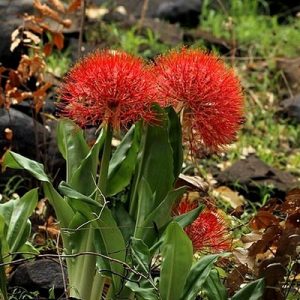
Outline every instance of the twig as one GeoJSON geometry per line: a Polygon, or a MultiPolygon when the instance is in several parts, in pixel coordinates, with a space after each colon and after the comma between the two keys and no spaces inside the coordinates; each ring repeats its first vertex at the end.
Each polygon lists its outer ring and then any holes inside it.
{"type": "MultiPolygon", "coordinates": [[[[125,269],[145,279],[149,279],[147,278],[149,277],[133,269],[130,265],[125,262],[108,256],[100,253],[90,252],[91,251],[87,251],[83,252],[80,252],[72,254],[37,254],[30,252],[15,252],[9,253],[8,257],[9,256],[22,255],[24,254],[33,256],[30,258],[26,258],[18,259],[14,261],[10,262],[5,262],[0,264],[0,267],[13,264],[16,264],[28,261],[35,257],[36,258],[66,258],[74,258],[79,257],[85,255],[92,255],[97,256],[122,265],[125,269]]],[[[107,272],[111,272],[113,271],[109,271],[107,272]]]]}
{"type": "Polygon", "coordinates": [[[82,6],[81,17],[79,33],[78,49],[77,58],[79,59],[81,57],[82,47],[83,40],[83,36],[85,21],[86,2],[86,0],[82,0],[82,6]]]}
{"type": "Polygon", "coordinates": [[[139,34],[141,30],[145,19],[146,14],[148,7],[149,0],[144,0],[143,3],[141,11],[141,15],[137,26],[137,31],[139,34]]]}
{"type": "Polygon", "coordinates": [[[57,240],[56,245],[57,245],[56,249],[57,247],[57,252],[59,263],[61,270],[63,283],[65,296],[66,295],[68,294],[67,284],[65,276],[64,268],[61,256],[59,254],[59,246],[58,248],[60,236],[60,231],[57,236],[57,240]]]}

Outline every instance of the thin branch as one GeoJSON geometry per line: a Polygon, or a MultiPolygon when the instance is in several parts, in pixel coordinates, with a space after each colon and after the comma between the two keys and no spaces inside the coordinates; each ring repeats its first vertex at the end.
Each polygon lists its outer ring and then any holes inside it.
{"type": "Polygon", "coordinates": [[[83,40],[83,36],[85,21],[86,4],[86,0],[82,0],[82,5],[81,18],[80,23],[79,36],[78,47],[77,58],[79,59],[81,57],[82,47],[83,40]]]}

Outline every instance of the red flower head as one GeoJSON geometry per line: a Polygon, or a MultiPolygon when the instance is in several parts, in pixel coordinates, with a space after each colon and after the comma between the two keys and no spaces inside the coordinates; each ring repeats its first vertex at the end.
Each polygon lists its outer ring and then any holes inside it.
{"type": "MultiPolygon", "coordinates": [[[[208,209],[204,209],[199,215],[194,222],[186,227],[185,231],[189,237],[192,242],[195,251],[203,251],[208,250],[211,252],[219,252],[226,251],[230,249],[231,245],[229,238],[229,232],[224,220],[222,218],[217,212],[208,209]]],[[[184,214],[197,207],[197,203],[191,203],[187,200],[182,200],[179,204],[176,210],[177,215],[184,214]]]]}
{"type": "Polygon", "coordinates": [[[115,128],[119,128],[121,124],[125,126],[129,123],[142,119],[148,121],[153,118],[153,114],[151,110],[152,97],[153,89],[151,85],[149,70],[144,67],[142,60],[124,52],[96,51],[83,59],[73,67],[65,79],[60,90],[60,95],[63,102],[63,114],[72,119],[81,125],[94,125],[102,122],[110,124],[115,128]]]}
{"type": "Polygon", "coordinates": [[[183,111],[183,127],[188,129],[186,133],[186,138],[190,141],[193,148],[199,148],[199,143],[204,145],[211,150],[219,150],[223,146],[233,141],[242,119],[243,109],[243,100],[240,83],[231,69],[230,69],[214,55],[196,50],[184,49],[180,51],[172,51],[166,55],[159,57],[156,61],[155,71],[158,85],[158,98],[167,100],[167,103],[173,105],[177,111],[183,111]]]}

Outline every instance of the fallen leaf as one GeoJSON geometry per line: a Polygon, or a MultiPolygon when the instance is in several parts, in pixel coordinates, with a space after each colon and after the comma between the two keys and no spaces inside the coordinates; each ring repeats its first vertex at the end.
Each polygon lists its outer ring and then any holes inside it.
{"type": "Polygon", "coordinates": [[[232,190],[228,187],[224,186],[220,186],[214,190],[215,195],[222,198],[225,201],[230,204],[233,209],[235,209],[245,204],[245,200],[243,196],[239,195],[238,192],[236,192],[232,190]]]}

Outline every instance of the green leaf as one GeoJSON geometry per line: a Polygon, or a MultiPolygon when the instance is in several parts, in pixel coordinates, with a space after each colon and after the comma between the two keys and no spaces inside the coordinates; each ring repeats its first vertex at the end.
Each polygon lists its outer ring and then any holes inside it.
{"type": "Polygon", "coordinates": [[[159,298],[157,293],[153,287],[143,287],[143,283],[142,283],[137,284],[136,282],[127,281],[126,284],[126,286],[132,290],[138,297],[137,299],[142,300],[158,300],[159,298]]]}
{"type": "Polygon", "coordinates": [[[53,207],[55,211],[56,215],[61,227],[66,229],[69,225],[74,215],[74,212],[70,205],[66,202],[64,198],[55,190],[51,183],[45,183],[43,184],[43,188],[45,196],[47,197],[50,203],[53,207]]]}
{"type": "Polygon", "coordinates": [[[150,252],[148,247],[141,239],[137,239],[133,237],[131,240],[131,249],[134,261],[137,263],[140,268],[138,269],[141,270],[146,274],[149,274],[150,270],[150,265],[149,267],[150,261],[150,252]]]}
{"type": "Polygon", "coordinates": [[[159,205],[163,200],[172,188],[175,179],[173,173],[173,151],[169,141],[168,120],[165,111],[156,106],[157,116],[159,119],[159,124],[155,126],[153,125],[146,125],[142,134],[142,138],[140,150],[138,157],[138,171],[133,181],[133,185],[131,190],[130,205],[130,214],[134,217],[136,217],[138,206],[138,201],[141,201],[138,196],[139,185],[142,178],[146,180],[155,196],[155,205],[159,205]]]}
{"type": "Polygon", "coordinates": [[[168,128],[169,132],[169,141],[172,148],[173,156],[173,160],[174,178],[176,179],[180,173],[182,168],[183,158],[182,137],[182,130],[180,121],[178,116],[173,107],[168,107],[166,110],[168,114],[169,120],[169,124],[168,128]]]}
{"type": "Polygon", "coordinates": [[[189,273],[184,288],[182,296],[179,298],[182,300],[194,300],[202,288],[214,265],[214,264],[217,260],[222,254],[210,254],[212,255],[207,255],[202,257],[196,264],[194,264],[189,273]]]}
{"type": "Polygon", "coordinates": [[[178,198],[182,197],[185,191],[185,186],[175,190],[170,191],[165,198],[147,217],[143,224],[138,228],[139,230],[137,236],[142,237],[145,242],[150,245],[157,237],[157,233],[152,225],[155,224],[157,230],[161,230],[172,220],[171,213],[174,204],[178,198]]]}
{"type": "Polygon", "coordinates": [[[245,286],[234,295],[231,299],[232,300],[245,300],[243,299],[252,300],[258,300],[262,299],[264,292],[265,285],[264,282],[264,278],[262,278],[255,281],[251,282],[245,286]]]}
{"type": "MultiPolygon", "coordinates": [[[[95,231],[95,245],[96,251],[117,260],[125,262],[126,246],[121,232],[118,226],[109,209],[106,207],[103,209],[99,209],[92,214],[91,211],[83,211],[82,213],[91,223],[95,231]],[[95,213],[99,217],[95,217],[95,213]]],[[[124,270],[122,264],[115,262],[109,260],[107,265],[107,261],[105,263],[104,268],[103,267],[103,258],[97,258],[98,265],[99,269],[103,269],[109,266],[108,272],[110,270],[114,273],[111,275],[115,290],[119,290],[121,286],[121,279],[120,275],[123,276],[124,270]]]]}
{"type": "Polygon", "coordinates": [[[131,128],[122,140],[120,144],[115,151],[110,161],[108,175],[107,195],[112,196],[122,191],[125,187],[129,185],[131,179],[136,167],[137,156],[138,154],[140,142],[141,128],[140,124],[134,125],[131,128]]]}
{"type": "Polygon", "coordinates": [[[7,232],[7,236],[6,236],[11,252],[15,252],[19,250],[19,249],[27,240],[29,236],[30,232],[31,224],[30,226],[29,218],[33,212],[37,204],[38,199],[38,195],[37,190],[39,189],[33,189],[25,194],[24,196],[19,199],[15,200],[9,200],[13,202],[13,211],[12,211],[7,232]]]}
{"type": "Polygon", "coordinates": [[[37,179],[43,182],[43,186],[44,192],[50,203],[53,206],[59,221],[62,227],[67,227],[70,221],[73,216],[73,210],[68,204],[59,194],[54,188],[51,183],[49,179],[44,171],[43,165],[20,155],[11,151],[5,152],[5,154],[3,163],[4,167],[9,167],[15,169],[23,169],[27,171],[31,174],[37,179]]]}
{"type": "Polygon", "coordinates": [[[177,223],[173,222],[169,224],[166,230],[166,235],[163,243],[162,254],[163,260],[161,268],[160,282],[159,287],[160,293],[162,300],[175,300],[180,299],[186,280],[192,264],[193,256],[193,248],[191,242],[181,227],[177,223]]]}
{"type": "Polygon", "coordinates": [[[210,300],[226,300],[228,299],[227,295],[227,291],[225,287],[222,283],[220,279],[218,271],[216,269],[212,269],[203,286],[203,288],[206,292],[206,297],[210,300]]]}
{"type": "Polygon", "coordinates": [[[153,211],[154,202],[153,195],[151,188],[149,184],[145,179],[146,178],[142,177],[139,185],[138,196],[138,207],[136,216],[136,220],[134,236],[137,238],[141,238],[143,235],[145,223],[145,220],[149,214],[153,211]]]}
{"type": "Polygon", "coordinates": [[[2,164],[4,169],[7,167],[14,169],[23,169],[27,171],[33,176],[37,179],[44,182],[49,182],[49,179],[44,170],[44,166],[41,164],[35,161],[31,160],[16,153],[11,151],[7,151],[4,156],[3,159],[3,164],[2,164]]]}
{"type": "Polygon", "coordinates": [[[104,145],[105,135],[102,129],[95,143],[86,156],[80,163],[78,167],[72,175],[69,183],[71,187],[75,188],[79,192],[87,196],[91,195],[96,189],[96,181],[97,171],[99,163],[99,153],[104,145]]]}
{"type": "Polygon", "coordinates": [[[202,210],[203,210],[204,206],[200,205],[198,207],[188,212],[181,215],[176,216],[174,217],[174,221],[175,221],[183,228],[184,228],[189,225],[198,217],[202,210]]]}
{"type": "Polygon", "coordinates": [[[133,235],[134,234],[135,222],[129,214],[127,210],[125,209],[124,204],[120,201],[118,201],[115,206],[111,207],[112,213],[123,236],[126,243],[128,243],[130,239],[133,235]]]}
{"type": "Polygon", "coordinates": [[[66,161],[67,167],[67,172],[66,181],[69,183],[72,176],[83,160],[89,152],[89,148],[84,138],[82,129],[78,126],[72,121],[68,119],[62,119],[58,122],[57,131],[57,141],[58,147],[62,155],[66,161]]]}
{"type": "MultiPolygon", "coordinates": [[[[75,208],[72,204],[76,203],[79,201],[87,205],[89,205],[102,208],[101,207],[103,206],[100,203],[89,197],[82,194],[74,189],[69,185],[66,182],[62,181],[59,185],[58,189],[63,195],[69,198],[69,203],[73,208],[74,209],[75,208]]],[[[76,208],[78,211],[78,207],[80,207],[80,203],[76,208]]]]}
{"type": "MultiPolygon", "coordinates": [[[[3,256],[8,254],[9,251],[7,242],[5,236],[5,222],[3,217],[0,213],[0,264],[4,263],[4,261],[3,256]]],[[[0,299],[8,300],[7,287],[7,279],[5,271],[5,267],[0,265],[0,299]]]]}

